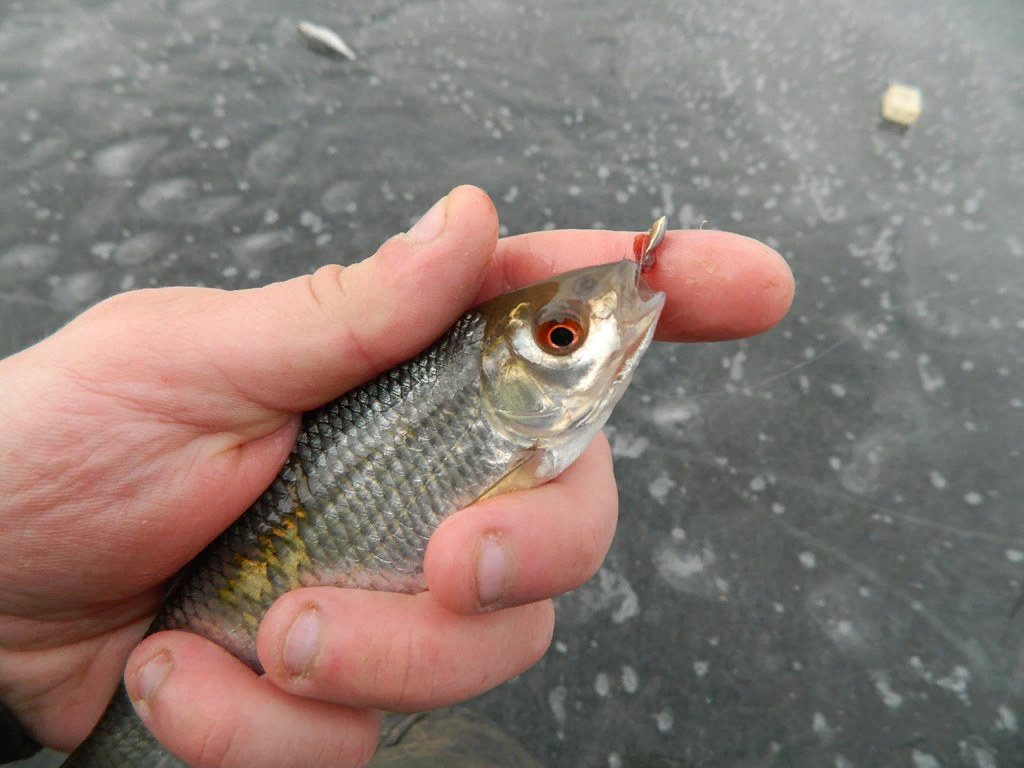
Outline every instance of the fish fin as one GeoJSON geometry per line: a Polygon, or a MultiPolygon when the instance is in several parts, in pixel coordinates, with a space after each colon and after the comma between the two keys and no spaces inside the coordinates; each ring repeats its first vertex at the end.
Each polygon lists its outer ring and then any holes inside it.
{"type": "Polygon", "coordinates": [[[537,479],[539,465],[543,458],[544,451],[533,449],[524,454],[518,463],[507,473],[480,496],[476,499],[476,503],[482,501],[514,491],[525,490],[535,487],[540,484],[537,479]]]}

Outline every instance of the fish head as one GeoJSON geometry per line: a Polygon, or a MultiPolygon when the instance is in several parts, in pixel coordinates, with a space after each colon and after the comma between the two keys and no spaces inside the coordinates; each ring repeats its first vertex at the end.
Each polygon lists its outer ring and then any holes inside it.
{"type": "Polygon", "coordinates": [[[484,406],[494,426],[520,444],[539,449],[530,464],[531,477],[517,480],[516,487],[535,485],[554,477],[574,461],[603,425],[628,386],[639,361],[651,342],[666,296],[649,288],[637,263],[627,260],[574,270],[492,299],[476,309],[487,319],[482,356],[482,386],[484,406]]]}

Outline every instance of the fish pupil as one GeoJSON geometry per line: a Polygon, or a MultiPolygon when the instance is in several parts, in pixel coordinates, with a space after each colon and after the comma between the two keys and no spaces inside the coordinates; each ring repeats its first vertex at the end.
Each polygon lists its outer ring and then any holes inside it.
{"type": "Polygon", "coordinates": [[[563,325],[552,328],[549,334],[549,339],[552,344],[559,348],[565,348],[571,345],[575,341],[576,335],[573,330],[563,325]]]}

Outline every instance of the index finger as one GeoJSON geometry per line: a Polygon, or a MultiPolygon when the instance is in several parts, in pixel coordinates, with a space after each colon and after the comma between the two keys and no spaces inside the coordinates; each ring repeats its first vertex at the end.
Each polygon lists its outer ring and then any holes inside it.
{"type": "MultiPolygon", "coordinates": [[[[790,268],[780,254],[759,241],[736,234],[706,230],[676,230],[667,233],[656,252],[655,266],[646,276],[651,287],[668,295],[655,338],[664,341],[718,341],[754,335],[770,329],[784,317],[792,302],[794,283],[790,268]]],[[[574,268],[631,258],[634,232],[591,230],[559,230],[524,234],[501,239],[495,252],[494,262],[477,297],[479,301],[574,268]]]]}

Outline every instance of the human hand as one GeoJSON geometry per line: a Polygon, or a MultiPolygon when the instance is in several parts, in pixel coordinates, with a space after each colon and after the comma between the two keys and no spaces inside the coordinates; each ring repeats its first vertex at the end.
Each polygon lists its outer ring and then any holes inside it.
{"type": "MultiPolygon", "coordinates": [[[[246,509],[274,477],[295,439],[300,415],[421,351],[473,303],[560,271],[622,257],[630,251],[633,233],[581,231],[535,233],[496,241],[497,216],[481,191],[466,187],[453,191],[423,225],[386,242],[374,257],[350,268],[324,267],[314,275],[247,291],[171,288],[122,294],[98,305],[46,340],[0,363],[0,489],[0,695],[41,742],[66,751],[85,738],[123,674],[139,714],[158,738],[190,764],[219,766],[259,764],[360,765],[374,749],[378,709],[401,711],[434,708],[472,697],[527,669],[546,651],[554,624],[550,598],[583,584],[601,564],[614,532],[617,504],[608,445],[600,436],[563,476],[538,489],[496,498],[449,517],[430,541],[425,566],[429,592],[413,596],[324,588],[300,589],[277,600],[260,626],[259,653],[267,674],[259,677],[218,647],[188,632],[158,633],[137,646],[161,601],[167,580],[246,509]],[[314,654],[298,676],[288,670],[300,662],[291,622],[312,602],[320,618],[319,641],[294,633],[314,654]],[[498,541],[507,567],[490,558],[478,574],[477,561],[484,541],[498,541]]],[[[792,276],[779,255],[753,240],[718,232],[669,232],[649,282],[669,294],[656,339],[697,341],[733,338],[765,331],[784,315],[793,294],[792,276]]]]}

